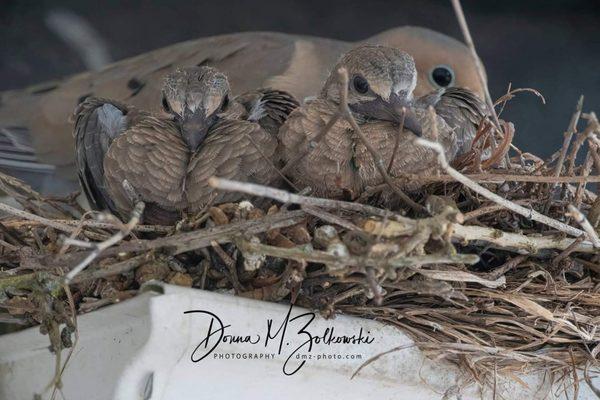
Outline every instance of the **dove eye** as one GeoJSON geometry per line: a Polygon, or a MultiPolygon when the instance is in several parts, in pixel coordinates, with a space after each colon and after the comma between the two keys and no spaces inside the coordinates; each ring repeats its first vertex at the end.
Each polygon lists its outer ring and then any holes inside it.
{"type": "Polygon", "coordinates": [[[445,88],[453,85],[455,78],[454,72],[452,68],[446,65],[438,65],[431,70],[430,75],[430,80],[435,86],[445,88]]]}
{"type": "Polygon", "coordinates": [[[361,76],[355,76],[353,80],[353,84],[354,88],[358,93],[363,94],[367,93],[369,90],[369,85],[366,79],[361,76]]]}
{"type": "Polygon", "coordinates": [[[162,99],[162,106],[165,112],[169,113],[171,112],[171,108],[165,96],[163,96],[162,99]]]}
{"type": "Polygon", "coordinates": [[[224,98],[221,106],[221,110],[225,110],[229,104],[229,97],[227,94],[224,98]]]}

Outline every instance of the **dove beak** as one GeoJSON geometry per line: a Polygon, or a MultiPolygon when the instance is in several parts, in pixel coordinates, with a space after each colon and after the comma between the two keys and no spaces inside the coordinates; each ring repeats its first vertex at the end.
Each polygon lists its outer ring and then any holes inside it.
{"type": "Polygon", "coordinates": [[[193,153],[197,149],[204,140],[211,125],[209,118],[205,116],[203,111],[199,110],[189,114],[183,119],[182,125],[182,135],[185,142],[193,153]]]}
{"type": "Polygon", "coordinates": [[[405,96],[393,93],[390,97],[389,101],[392,107],[394,113],[397,117],[399,122],[400,121],[404,120],[404,129],[409,130],[419,137],[423,135],[421,123],[418,120],[414,112],[412,101],[405,96]]]}

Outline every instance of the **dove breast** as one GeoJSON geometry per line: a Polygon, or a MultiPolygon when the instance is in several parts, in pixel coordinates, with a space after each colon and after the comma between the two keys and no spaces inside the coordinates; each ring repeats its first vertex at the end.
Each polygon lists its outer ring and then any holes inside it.
{"type": "Polygon", "coordinates": [[[338,120],[318,143],[314,140],[324,129],[337,110],[335,106],[323,99],[308,100],[308,103],[292,112],[280,131],[281,153],[286,163],[295,158],[298,153],[307,153],[287,172],[288,176],[299,189],[310,187],[313,195],[337,198],[342,197],[346,191],[357,192],[361,187],[351,166],[353,150],[352,129],[349,123],[343,119],[338,120]]]}
{"type": "Polygon", "coordinates": [[[247,182],[269,185],[278,185],[280,177],[276,169],[278,158],[276,153],[277,145],[277,138],[263,129],[256,123],[239,120],[224,120],[211,129],[207,138],[198,151],[191,157],[185,182],[187,207],[189,212],[198,212],[211,203],[221,203],[241,200],[245,196],[235,192],[219,192],[208,186],[208,179],[213,176],[247,182]]]}

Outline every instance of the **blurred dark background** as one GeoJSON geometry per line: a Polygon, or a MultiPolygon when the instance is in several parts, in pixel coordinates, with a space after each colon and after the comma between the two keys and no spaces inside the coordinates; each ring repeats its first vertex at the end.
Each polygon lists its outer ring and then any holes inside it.
{"type": "MultiPolygon", "coordinates": [[[[0,90],[13,89],[72,74],[87,69],[81,55],[65,42],[52,27],[55,15],[79,16],[91,26],[106,45],[106,58],[117,60],[180,41],[205,36],[238,31],[267,30],[322,36],[345,40],[358,40],[394,26],[419,24],[458,38],[462,37],[449,1],[441,0],[394,0],[296,1],[276,0],[254,1],[231,0],[209,1],[158,1],[108,0],[91,2],[74,0],[50,1],[20,1],[2,0],[0,8],[0,90]]],[[[600,110],[600,2],[596,0],[554,0],[536,1],[514,0],[492,1],[464,0],[463,5],[478,51],[486,66],[493,99],[501,96],[510,82],[515,87],[530,87],[541,91],[548,101],[545,106],[534,95],[522,94],[508,105],[503,118],[514,121],[517,129],[516,143],[525,150],[547,156],[561,144],[562,136],[579,95],[585,94],[584,110],[600,110]]]]}

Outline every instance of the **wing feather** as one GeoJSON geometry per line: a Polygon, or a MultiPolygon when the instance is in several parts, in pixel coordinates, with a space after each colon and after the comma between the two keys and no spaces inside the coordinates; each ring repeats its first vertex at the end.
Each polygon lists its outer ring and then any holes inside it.
{"type": "Polygon", "coordinates": [[[74,133],[76,145],[76,159],[79,181],[85,195],[92,208],[99,210],[109,210],[114,211],[114,206],[108,194],[104,179],[103,160],[113,140],[123,133],[131,119],[132,110],[120,103],[100,98],[88,98],[75,109],[75,120],[74,133]]]}
{"type": "Polygon", "coordinates": [[[186,194],[189,210],[193,212],[200,210],[211,201],[220,202],[236,201],[243,197],[238,193],[216,192],[207,185],[208,179],[213,176],[242,181],[269,185],[274,183],[279,177],[275,169],[277,141],[275,137],[261,128],[258,124],[245,121],[233,121],[228,120],[218,123],[211,131],[200,149],[192,157],[189,164],[186,182],[186,194]]]}
{"type": "Polygon", "coordinates": [[[170,211],[177,211],[185,207],[183,196],[183,183],[186,173],[187,164],[190,156],[187,147],[183,141],[176,126],[172,122],[148,116],[116,139],[107,153],[104,162],[105,173],[107,185],[121,215],[128,215],[138,198],[165,210],[170,211]],[[131,194],[126,191],[123,186],[124,181],[128,182],[137,197],[131,199],[131,194]]]}

